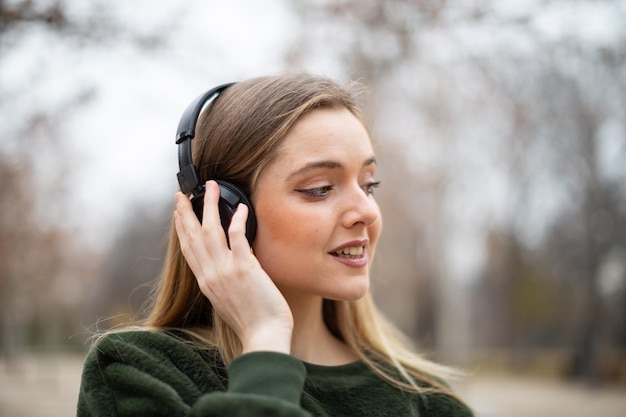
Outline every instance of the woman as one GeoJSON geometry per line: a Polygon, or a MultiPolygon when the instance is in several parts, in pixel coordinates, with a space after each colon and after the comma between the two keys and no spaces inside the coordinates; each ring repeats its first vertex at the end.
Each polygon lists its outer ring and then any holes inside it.
{"type": "Polygon", "coordinates": [[[195,213],[188,197],[178,192],[166,262],[147,320],[141,327],[105,335],[91,351],[85,363],[78,407],[78,416],[425,416],[472,416],[471,412],[442,381],[449,374],[447,369],[418,357],[376,310],[369,294],[369,269],[382,226],[381,214],[374,198],[376,160],[365,124],[352,95],[328,79],[302,74],[251,79],[224,88],[199,117],[193,155],[202,182],[206,181],[203,213],[195,213]],[[225,234],[218,209],[220,191],[217,182],[207,179],[223,179],[235,184],[250,197],[252,208],[240,203],[225,234]],[[250,246],[247,217],[256,214],[256,234],[250,246]]]}

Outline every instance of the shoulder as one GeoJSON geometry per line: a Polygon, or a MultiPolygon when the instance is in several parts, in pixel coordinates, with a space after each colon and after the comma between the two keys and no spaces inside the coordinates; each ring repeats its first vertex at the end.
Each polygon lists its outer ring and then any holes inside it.
{"type": "Polygon", "coordinates": [[[293,357],[271,352],[257,352],[239,356],[230,363],[228,382],[226,371],[215,350],[201,349],[190,345],[189,341],[166,332],[143,331],[126,331],[104,335],[92,348],[85,362],[78,404],[78,416],[174,416],[191,415],[256,415],[260,416],[279,415],[301,416],[308,415],[298,406],[305,375],[302,364],[293,357]]]}
{"type": "Polygon", "coordinates": [[[107,359],[115,361],[130,362],[137,359],[151,357],[161,360],[173,355],[178,355],[193,356],[196,354],[193,348],[185,344],[182,340],[175,337],[168,333],[161,331],[147,330],[137,330],[119,331],[108,333],[98,338],[90,350],[87,359],[107,359]]]}
{"type": "Polygon", "coordinates": [[[175,333],[161,330],[143,329],[134,329],[107,333],[96,341],[90,350],[87,358],[94,357],[130,363],[136,360],[144,360],[150,358],[159,361],[192,361],[211,362],[219,367],[223,367],[222,362],[216,349],[209,346],[202,346],[179,332],[175,333]]]}
{"type": "Polygon", "coordinates": [[[129,374],[139,374],[150,375],[160,379],[171,380],[177,378],[201,385],[205,382],[208,375],[212,375],[215,384],[223,385],[226,374],[223,364],[215,350],[209,349],[200,350],[181,337],[175,336],[170,332],[147,330],[133,330],[108,333],[97,340],[90,350],[86,358],[83,371],[83,379],[98,378],[114,379],[123,378],[129,374]]]}
{"type": "Polygon", "coordinates": [[[170,333],[157,330],[141,329],[110,332],[105,334],[98,338],[90,350],[91,355],[99,355],[104,354],[116,356],[123,356],[139,351],[152,354],[157,354],[162,353],[164,349],[171,349],[178,350],[185,347],[181,337],[179,338],[170,333]]]}

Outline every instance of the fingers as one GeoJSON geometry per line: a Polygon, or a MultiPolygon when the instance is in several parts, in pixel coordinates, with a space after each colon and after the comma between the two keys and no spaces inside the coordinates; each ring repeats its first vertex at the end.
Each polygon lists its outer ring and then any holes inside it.
{"type": "MultiPolygon", "coordinates": [[[[176,194],[176,210],[174,214],[175,225],[182,248],[187,248],[184,252],[186,258],[192,256],[206,256],[198,252],[208,252],[208,255],[217,257],[225,255],[225,251],[229,250],[226,240],[226,236],[221,225],[218,203],[220,194],[219,185],[214,181],[208,181],[205,188],[204,203],[202,219],[202,225],[197,219],[189,199],[180,192],[176,194]],[[201,247],[205,250],[197,250],[201,247]]],[[[228,233],[231,246],[234,244],[238,253],[250,253],[250,247],[245,236],[248,207],[241,203],[231,221],[228,233]]]]}
{"type": "Polygon", "coordinates": [[[181,249],[183,254],[190,266],[196,263],[196,250],[193,249],[194,235],[199,235],[198,231],[200,227],[198,220],[194,213],[190,202],[186,195],[179,192],[175,194],[176,200],[176,208],[173,214],[175,226],[181,249]]]}
{"type": "Polygon", "coordinates": [[[237,208],[237,209],[232,218],[230,226],[228,231],[230,244],[231,244],[231,249],[234,254],[249,254],[251,250],[250,246],[245,235],[246,229],[246,225],[249,209],[244,203],[240,203],[237,208]]]}
{"type": "MultiPolygon", "coordinates": [[[[187,196],[179,192],[176,195],[176,209],[174,213],[174,218],[176,230],[182,252],[189,265],[196,274],[200,273],[206,263],[205,261],[219,254],[212,254],[219,249],[220,236],[215,233],[216,228],[211,225],[216,221],[212,218],[216,215],[209,209],[205,209],[203,216],[203,225],[200,224],[196,215],[193,210],[192,204],[187,196]]],[[[216,204],[211,204],[211,200],[218,201],[214,195],[216,190],[209,185],[204,196],[205,200],[210,202],[204,205],[208,208],[216,204]]],[[[222,233],[221,239],[226,240],[222,233]]],[[[216,231],[221,233],[221,228],[216,231]]]]}
{"type": "Polygon", "coordinates": [[[219,201],[220,192],[218,184],[214,181],[207,181],[205,185],[205,189],[203,209],[202,223],[204,230],[214,230],[219,231],[223,230],[221,226],[218,203],[219,201]]]}

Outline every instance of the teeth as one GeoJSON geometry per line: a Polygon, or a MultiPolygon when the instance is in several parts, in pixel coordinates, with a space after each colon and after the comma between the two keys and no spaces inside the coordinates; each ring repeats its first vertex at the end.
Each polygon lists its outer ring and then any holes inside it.
{"type": "Polygon", "coordinates": [[[359,246],[360,247],[347,247],[342,249],[337,252],[337,254],[347,256],[361,256],[363,253],[363,247],[359,246]]]}

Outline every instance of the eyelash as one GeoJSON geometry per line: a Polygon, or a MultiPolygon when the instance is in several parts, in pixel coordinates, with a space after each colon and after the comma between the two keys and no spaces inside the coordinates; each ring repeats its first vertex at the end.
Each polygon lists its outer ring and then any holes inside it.
{"type": "Polygon", "coordinates": [[[371,195],[374,193],[374,189],[378,188],[380,186],[381,182],[382,181],[373,181],[369,183],[364,187],[364,191],[369,195],[371,195]]]}
{"type": "MultiPolygon", "coordinates": [[[[307,189],[296,189],[295,191],[313,199],[323,199],[328,197],[329,192],[335,187],[332,185],[325,185],[327,186],[318,187],[307,189]]],[[[368,183],[361,187],[367,195],[371,195],[374,193],[374,189],[379,187],[381,183],[380,181],[374,181],[368,183]]]]}

